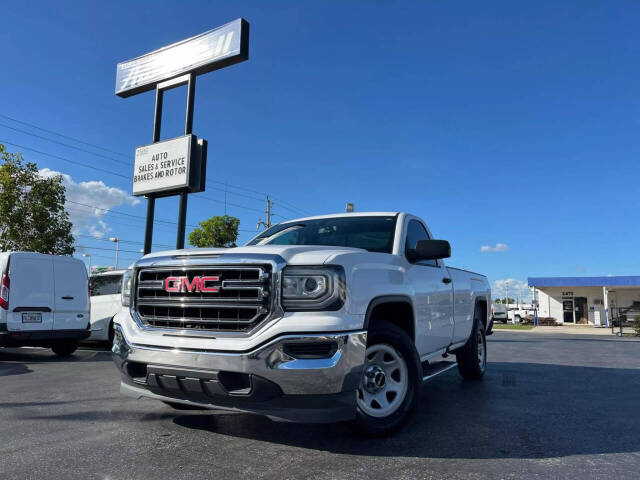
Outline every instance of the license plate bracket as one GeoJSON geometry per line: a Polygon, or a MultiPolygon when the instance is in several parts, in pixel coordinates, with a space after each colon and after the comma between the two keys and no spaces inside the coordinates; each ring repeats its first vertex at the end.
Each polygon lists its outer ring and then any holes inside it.
{"type": "Polygon", "coordinates": [[[42,323],[42,313],[40,312],[26,312],[22,313],[22,323],[42,323]]]}

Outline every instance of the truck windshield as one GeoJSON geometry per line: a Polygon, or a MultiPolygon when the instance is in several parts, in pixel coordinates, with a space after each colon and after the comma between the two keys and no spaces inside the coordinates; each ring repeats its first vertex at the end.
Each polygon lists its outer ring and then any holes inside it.
{"type": "Polygon", "coordinates": [[[349,247],[365,249],[371,252],[392,253],[396,221],[396,216],[355,216],[353,217],[336,217],[285,223],[277,225],[267,230],[246,245],[311,245],[349,247]]]}

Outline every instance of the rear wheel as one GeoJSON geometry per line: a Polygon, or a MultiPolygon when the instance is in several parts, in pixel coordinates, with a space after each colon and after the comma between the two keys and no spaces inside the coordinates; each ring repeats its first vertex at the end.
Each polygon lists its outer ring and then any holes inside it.
{"type": "Polygon", "coordinates": [[[418,402],[421,390],[421,367],[418,355],[412,341],[404,331],[395,325],[385,322],[380,322],[368,332],[364,369],[357,395],[357,405],[356,426],[362,432],[369,435],[380,436],[390,433],[401,426],[409,417],[418,402]]]}
{"type": "Polygon", "coordinates": [[[51,348],[56,355],[64,357],[72,355],[76,351],[78,347],[78,341],[65,341],[67,342],[62,342],[54,344],[51,348]]]}
{"type": "Polygon", "coordinates": [[[471,335],[466,344],[456,352],[457,363],[459,372],[463,378],[468,380],[481,378],[484,374],[486,369],[486,340],[484,326],[481,320],[481,311],[477,306],[474,315],[474,322],[471,335]]]}

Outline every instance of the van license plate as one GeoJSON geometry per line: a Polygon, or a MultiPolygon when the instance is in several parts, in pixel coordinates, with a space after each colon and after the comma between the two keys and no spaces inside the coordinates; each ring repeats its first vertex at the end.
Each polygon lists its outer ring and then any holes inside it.
{"type": "Polygon", "coordinates": [[[42,314],[39,312],[35,313],[22,313],[22,323],[42,323],[42,314]]]}

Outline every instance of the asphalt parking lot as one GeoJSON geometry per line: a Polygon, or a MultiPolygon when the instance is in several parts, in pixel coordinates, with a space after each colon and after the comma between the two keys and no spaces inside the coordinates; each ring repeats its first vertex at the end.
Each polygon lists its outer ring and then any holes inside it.
{"type": "Polygon", "coordinates": [[[118,390],[119,378],[108,351],[84,349],[69,360],[60,360],[43,349],[0,349],[0,478],[157,478],[580,478],[637,478],[640,470],[640,342],[627,338],[497,331],[489,340],[489,371],[482,382],[463,382],[454,370],[424,386],[422,405],[408,426],[391,438],[363,439],[344,424],[324,425],[278,424],[259,416],[222,412],[176,412],[158,402],[121,397],[118,390]]]}

